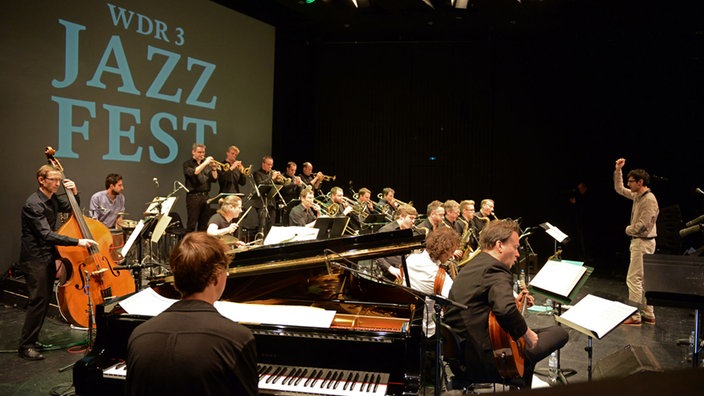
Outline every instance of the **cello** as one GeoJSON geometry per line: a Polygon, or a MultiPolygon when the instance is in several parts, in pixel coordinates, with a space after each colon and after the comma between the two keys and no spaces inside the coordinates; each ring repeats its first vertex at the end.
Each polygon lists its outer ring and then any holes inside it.
{"type": "MultiPolygon", "coordinates": [[[[81,239],[94,239],[99,245],[91,245],[87,248],[76,246],[57,246],[58,253],[63,264],[67,271],[66,280],[57,287],[57,298],[62,316],[69,322],[74,325],[86,328],[94,326],[93,313],[93,306],[100,304],[112,298],[121,296],[134,292],[136,287],[134,279],[128,270],[115,270],[115,264],[110,254],[110,248],[113,240],[109,229],[101,222],[84,216],[72,191],[64,188],[72,209],[72,216],[57,230],[59,234],[81,239]]],[[[47,146],[45,153],[49,163],[59,170],[64,178],[64,170],[58,160],[54,158],[55,150],[47,146]]]]}
{"type": "MultiPolygon", "coordinates": [[[[522,336],[517,341],[512,338],[510,334],[501,327],[493,311],[489,312],[488,326],[489,334],[492,346],[494,359],[501,378],[507,379],[523,376],[524,370],[525,341],[522,336]]],[[[518,310],[525,315],[525,299],[527,294],[523,293],[523,298],[517,298],[516,303],[518,310]]],[[[525,290],[525,285],[521,283],[521,287],[525,290]]]]}

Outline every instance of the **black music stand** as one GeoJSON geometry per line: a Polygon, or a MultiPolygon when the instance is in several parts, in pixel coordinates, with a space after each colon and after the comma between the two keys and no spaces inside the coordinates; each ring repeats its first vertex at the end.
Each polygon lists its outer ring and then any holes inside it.
{"type": "Polygon", "coordinates": [[[319,217],[314,223],[313,227],[319,229],[317,239],[324,239],[337,238],[342,236],[347,225],[349,221],[349,217],[346,216],[342,217],[319,217]]]}

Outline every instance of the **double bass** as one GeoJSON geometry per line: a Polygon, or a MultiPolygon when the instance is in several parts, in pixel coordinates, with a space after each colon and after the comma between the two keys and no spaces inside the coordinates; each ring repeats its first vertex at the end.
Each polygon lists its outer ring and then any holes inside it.
{"type": "MultiPolygon", "coordinates": [[[[126,270],[116,270],[114,262],[110,254],[110,247],[113,240],[109,229],[101,222],[84,216],[72,191],[64,188],[72,210],[71,217],[57,230],[59,234],[81,239],[91,239],[96,241],[98,245],[91,245],[87,248],[78,246],[60,246],[56,247],[67,273],[65,281],[60,284],[57,290],[57,297],[60,311],[64,318],[72,324],[86,328],[94,326],[92,318],[94,306],[115,297],[119,297],[134,292],[136,288],[132,274],[126,270]]],[[[55,150],[47,146],[45,153],[49,163],[59,170],[64,178],[64,170],[58,160],[54,158],[55,150]]]]}
{"type": "MultiPolygon", "coordinates": [[[[524,373],[524,365],[525,341],[522,336],[517,341],[512,338],[510,334],[501,327],[492,311],[489,312],[488,326],[489,334],[493,350],[493,355],[498,371],[502,378],[507,379],[518,377],[522,377],[524,373]]],[[[527,301],[525,301],[527,294],[523,293],[516,300],[517,309],[524,314],[527,301]]],[[[521,283],[521,287],[525,290],[525,285],[521,283]]]]}

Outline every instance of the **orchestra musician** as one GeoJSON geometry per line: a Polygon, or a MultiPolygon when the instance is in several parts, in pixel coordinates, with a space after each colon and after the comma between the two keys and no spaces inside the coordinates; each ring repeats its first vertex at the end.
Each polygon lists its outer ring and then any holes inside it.
{"type": "MultiPolygon", "coordinates": [[[[455,231],[460,238],[465,232],[467,228],[466,224],[463,221],[459,220],[460,212],[460,208],[459,204],[454,200],[447,200],[443,205],[445,213],[443,219],[444,224],[455,231]]],[[[463,254],[463,250],[458,248],[453,255],[457,258],[461,258],[463,254]]]]}
{"type": "Polygon", "coordinates": [[[313,189],[305,188],[300,192],[300,204],[296,205],[291,211],[289,215],[289,225],[291,226],[312,227],[320,214],[320,209],[314,204],[314,194],[312,190],[313,189]]]}
{"type": "Polygon", "coordinates": [[[474,223],[475,211],[475,200],[463,200],[460,204],[460,215],[459,220],[466,223],[468,228],[466,232],[470,233],[467,237],[465,241],[472,250],[476,250],[478,247],[478,238],[479,230],[477,230],[474,223]]]}
{"type": "Polygon", "coordinates": [[[445,212],[442,201],[434,200],[427,206],[426,218],[417,226],[420,228],[427,230],[427,233],[431,233],[440,227],[450,227],[445,225],[443,220],[445,212]]]}
{"type": "Polygon", "coordinates": [[[313,173],[313,165],[309,162],[304,162],[302,166],[302,172],[299,176],[302,181],[305,185],[310,186],[313,190],[314,196],[322,195],[321,192],[321,187],[324,177],[322,172],[313,173]]]}
{"type": "MultiPolygon", "coordinates": [[[[215,214],[210,219],[208,223],[207,234],[218,237],[232,236],[239,226],[234,220],[239,217],[242,211],[242,201],[240,196],[232,196],[224,197],[219,199],[219,208],[215,214]]],[[[236,241],[236,245],[240,246],[244,245],[244,242],[236,241]]]]}
{"type": "Polygon", "coordinates": [[[123,179],[121,175],[115,173],[111,173],[106,176],[105,183],[105,190],[99,191],[92,195],[89,206],[89,216],[105,224],[109,228],[117,228],[122,218],[122,214],[125,210],[125,198],[122,192],[124,188],[123,183],[123,179]]]}
{"type": "Polygon", "coordinates": [[[226,151],[223,163],[228,165],[227,169],[221,167],[217,172],[218,174],[219,193],[240,193],[240,186],[246,185],[246,178],[242,173],[244,168],[241,162],[236,159],[240,152],[237,146],[231,145],[226,151]]]}
{"type": "Polygon", "coordinates": [[[187,223],[186,232],[201,231],[206,231],[208,221],[211,215],[211,211],[208,201],[208,197],[212,183],[216,182],[218,177],[217,168],[212,156],[206,157],[206,145],[194,142],[192,149],[192,158],[183,163],[183,170],[185,181],[185,185],[188,190],[186,197],[187,223]]]}
{"type": "MultiPolygon", "coordinates": [[[[416,209],[410,205],[400,205],[395,214],[395,220],[386,224],[377,231],[380,232],[389,232],[399,230],[411,229],[413,226],[418,213],[416,209]]],[[[402,256],[389,256],[376,259],[375,262],[377,266],[385,277],[393,281],[399,281],[403,280],[402,261],[402,256]]]]}
{"type": "Polygon", "coordinates": [[[291,161],[287,163],[286,168],[283,175],[285,179],[284,180],[284,184],[280,192],[286,204],[287,204],[291,201],[299,198],[301,190],[305,187],[300,177],[296,175],[297,168],[297,164],[291,161]]]}
{"type": "Polygon", "coordinates": [[[491,199],[483,199],[480,204],[480,209],[478,213],[476,213],[473,219],[473,225],[478,235],[487,223],[491,220],[496,219],[496,216],[494,214],[494,201],[491,199]]]}
{"type": "MultiPolygon", "coordinates": [[[[459,245],[459,237],[450,227],[443,227],[430,233],[426,239],[423,251],[410,254],[407,258],[408,275],[411,288],[430,294],[437,294],[447,298],[453,283],[451,277],[443,274],[445,270],[440,266],[449,260],[459,245]]],[[[432,337],[435,333],[435,324],[433,319],[435,303],[433,299],[426,299],[423,320],[423,329],[426,337],[432,337]]]]}
{"type": "MultiPolygon", "coordinates": [[[[480,246],[482,251],[472,260],[472,264],[459,272],[449,293],[449,299],[469,307],[464,310],[449,305],[444,316],[444,321],[454,329],[463,341],[465,373],[452,373],[459,378],[473,382],[504,382],[498,371],[488,328],[489,312],[493,311],[500,326],[515,340],[524,339],[526,347],[524,353],[524,373],[521,381],[514,385],[530,388],[535,365],[554,351],[565,345],[568,340],[568,333],[563,327],[555,325],[542,329],[531,330],[517,306],[513,291],[513,277],[511,269],[519,257],[519,238],[520,228],[517,222],[508,219],[489,222],[480,235],[480,246]]],[[[534,301],[525,288],[518,298],[529,307],[534,301]]]]}
{"type": "Polygon", "coordinates": [[[389,187],[385,187],[382,191],[382,195],[379,200],[378,203],[381,212],[385,214],[391,218],[394,218],[394,213],[398,205],[395,200],[395,190],[389,187]]]}
{"type": "MultiPolygon", "coordinates": [[[[271,219],[275,212],[276,202],[277,196],[272,196],[270,192],[259,194],[255,190],[251,195],[252,203],[252,207],[256,209],[259,220],[259,232],[266,235],[272,224],[271,219]]],[[[257,187],[264,185],[268,185],[274,188],[283,184],[283,180],[280,172],[273,170],[274,160],[270,155],[266,155],[262,158],[261,167],[253,173],[254,181],[257,187]]]]}
{"type": "Polygon", "coordinates": [[[223,294],[227,282],[230,259],[226,254],[226,244],[204,232],[188,233],[170,255],[169,264],[174,276],[174,285],[182,297],[160,314],[142,323],[131,332],[128,342],[125,395],[259,395],[258,385],[256,340],[248,328],[221,315],[213,305],[223,294]]]}

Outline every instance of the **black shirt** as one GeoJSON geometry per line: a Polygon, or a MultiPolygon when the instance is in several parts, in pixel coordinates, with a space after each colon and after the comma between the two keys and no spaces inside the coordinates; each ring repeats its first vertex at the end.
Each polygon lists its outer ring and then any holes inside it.
{"type": "Polygon", "coordinates": [[[215,177],[212,175],[211,168],[208,166],[203,169],[199,174],[195,175],[195,170],[199,164],[197,163],[195,159],[189,159],[183,163],[183,169],[185,180],[185,185],[188,189],[190,193],[194,193],[203,192],[208,193],[211,187],[211,183],[216,181],[215,177]]]}
{"type": "Polygon", "coordinates": [[[49,262],[58,256],[54,245],[67,246],[74,246],[78,244],[78,239],[58,234],[55,230],[59,212],[71,212],[71,206],[65,194],[61,195],[55,194],[49,199],[41,190],[37,189],[37,191],[28,197],[22,209],[21,222],[22,235],[21,240],[20,262],[30,262],[34,261],[49,262]]]}

